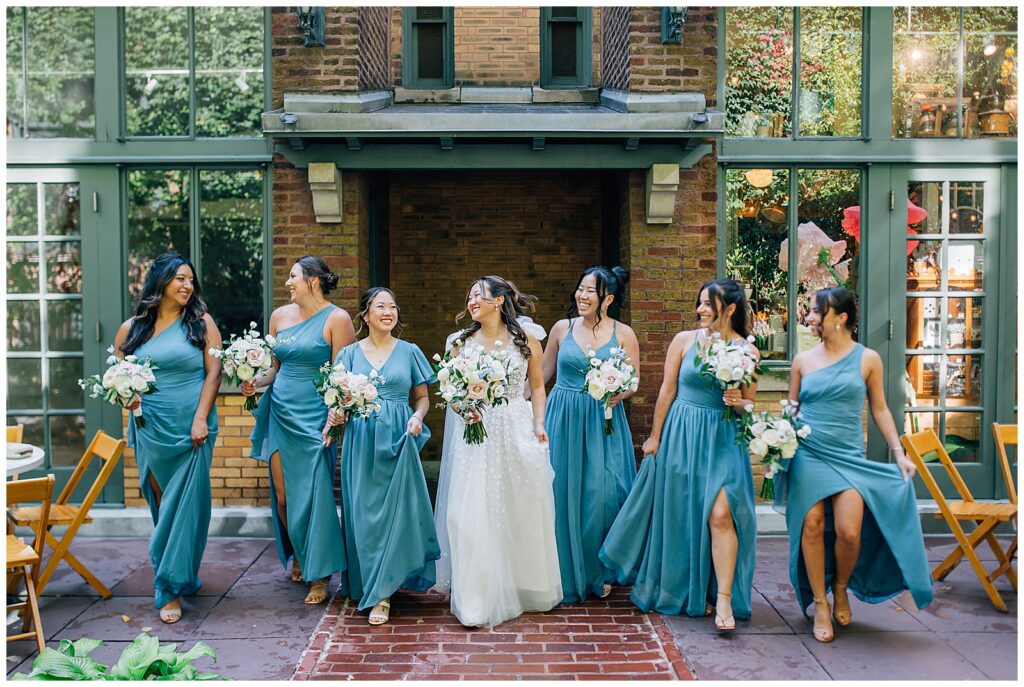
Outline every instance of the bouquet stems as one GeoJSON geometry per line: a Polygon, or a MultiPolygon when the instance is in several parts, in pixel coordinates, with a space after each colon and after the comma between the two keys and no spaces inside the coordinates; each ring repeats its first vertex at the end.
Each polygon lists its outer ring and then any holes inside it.
{"type": "Polygon", "coordinates": [[[464,439],[469,445],[482,444],[487,436],[487,434],[482,421],[478,421],[478,422],[466,424],[464,432],[464,439]]]}
{"type": "Polygon", "coordinates": [[[604,435],[612,435],[614,432],[614,427],[612,417],[613,412],[611,407],[606,403],[604,410],[604,435]]]}
{"type": "Polygon", "coordinates": [[[257,408],[258,404],[258,399],[256,395],[254,395],[247,397],[244,403],[244,410],[250,412],[257,408]]]}
{"type": "Polygon", "coordinates": [[[146,424],[141,408],[135,408],[132,412],[135,419],[135,423],[137,428],[145,428],[146,424]]]}
{"type": "Polygon", "coordinates": [[[774,478],[764,478],[760,492],[760,498],[770,501],[774,501],[775,495],[774,482],[774,478]]]}

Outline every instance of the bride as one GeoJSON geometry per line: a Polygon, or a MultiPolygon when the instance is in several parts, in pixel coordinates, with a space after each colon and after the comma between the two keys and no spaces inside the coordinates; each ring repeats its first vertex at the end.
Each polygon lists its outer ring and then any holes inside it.
{"type": "Polygon", "coordinates": [[[536,298],[521,293],[513,283],[497,276],[486,276],[470,285],[466,310],[474,321],[465,329],[450,336],[447,344],[454,352],[464,348],[471,340],[490,352],[499,341],[513,351],[508,386],[514,390],[510,403],[484,409],[483,416],[487,437],[482,444],[467,444],[463,437],[464,421],[450,409],[447,413],[435,519],[442,555],[437,564],[437,589],[451,594],[451,610],[465,626],[492,627],[528,611],[548,611],[561,601],[562,593],[554,530],[553,477],[543,420],[546,400],[543,383],[541,340],[546,333],[523,314],[534,307],[536,298]],[[528,378],[532,401],[525,400],[522,391],[528,378]]]}

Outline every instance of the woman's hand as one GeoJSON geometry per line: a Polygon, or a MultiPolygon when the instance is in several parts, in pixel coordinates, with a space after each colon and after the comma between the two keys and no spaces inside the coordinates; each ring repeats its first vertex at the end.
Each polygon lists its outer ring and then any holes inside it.
{"type": "Polygon", "coordinates": [[[195,418],[192,425],[191,434],[192,445],[193,449],[197,449],[204,445],[208,438],[209,432],[205,419],[201,418],[195,418]]]}
{"type": "Polygon", "coordinates": [[[655,457],[660,446],[660,440],[650,436],[643,444],[642,449],[642,455],[645,456],[650,455],[655,457]]]}
{"type": "Polygon", "coordinates": [[[916,473],[916,467],[912,461],[907,458],[902,448],[894,449],[892,451],[896,456],[896,463],[903,475],[905,483],[912,480],[916,473]]]}
{"type": "Polygon", "coordinates": [[[256,381],[258,377],[255,377],[251,380],[243,381],[240,386],[242,392],[244,396],[249,397],[253,396],[256,392],[257,385],[256,381]]]}
{"type": "Polygon", "coordinates": [[[742,398],[741,391],[737,388],[731,388],[725,390],[723,394],[723,399],[726,406],[732,407],[740,410],[751,401],[742,398]]]}
{"type": "Polygon", "coordinates": [[[609,407],[613,408],[626,398],[627,395],[624,393],[613,396],[610,400],[609,407]]]}
{"type": "Polygon", "coordinates": [[[407,424],[407,431],[410,435],[415,437],[420,435],[423,429],[423,423],[417,415],[413,414],[410,418],[407,424]]]}
{"type": "Polygon", "coordinates": [[[141,407],[141,395],[136,394],[128,405],[124,406],[127,411],[133,411],[141,407]]]}
{"type": "Polygon", "coordinates": [[[548,435],[545,429],[543,422],[536,422],[534,428],[534,433],[536,437],[541,444],[548,444],[548,435]]]}
{"type": "Polygon", "coordinates": [[[327,434],[334,427],[343,424],[347,421],[347,412],[338,411],[336,408],[330,408],[328,414],[327,420],[322,432],[322,442],[324,446],[330,446],[333,441],[333,437],[327,434]]]}

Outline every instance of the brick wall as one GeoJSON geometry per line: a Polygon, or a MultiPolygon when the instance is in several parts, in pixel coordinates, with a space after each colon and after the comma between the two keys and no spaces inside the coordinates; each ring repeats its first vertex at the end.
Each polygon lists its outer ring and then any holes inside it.
{"type": "Polygon", "coordinates": [[[600,35],[601,39],[601,60],[603,67],[601,85],[612,89],[625,90],[629,89],[630,69],[629,37],[630,7],[608,7],[601,9],[602,23],[600,35]]]}
{"type": "Polygon", "coordinates": [[[359,60],[358,64],[359,86],[360,90],[376,90],[390,87],[389,70],[389,8],[381,6],[360,7],[358,11],[358,48],[359,60]]]}
{"type": "Polygon", "coordinates": [[[631,91],[646,92],[669,91],[698,92],[704,93],[709,107],[715,104],[717,72],[717,9],[712,7],[689,7],[683,30],[682,44],[661,44],[660,7],[633,7],[630,11],[630,62],[629,87],[631,91]]]}
{"type": "Polygon", "coordinates": [[[359,90],[358,17],[356,8],[327,7],[325,17],[325,48],[304,48],[303,36],[294,7],[273,7],[271,23],[271,79],[273,108],[282,107],[284,91],[299,91],[327,93],[352,92],[359,90]]]}

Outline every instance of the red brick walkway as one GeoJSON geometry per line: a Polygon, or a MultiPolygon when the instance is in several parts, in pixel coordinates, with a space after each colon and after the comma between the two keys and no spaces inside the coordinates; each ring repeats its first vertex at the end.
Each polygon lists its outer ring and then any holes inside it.
{"type": "Polygon", "coordinates": [[[693,679],[660,616],[640,613],[629,601],[626,589],[616,589],[607,600],[592,599],[583,605],[561,606],[550,612],[526,614],[491,631],[464,628],[450,612],[447,600],[436,594],[397,594],[392,598],[391,622],[379,627],[368,626],[366,613],[357,613],[350,600],[335,598],[318,626],[293,679],[457,680],[572,679],[693,679]]]}

